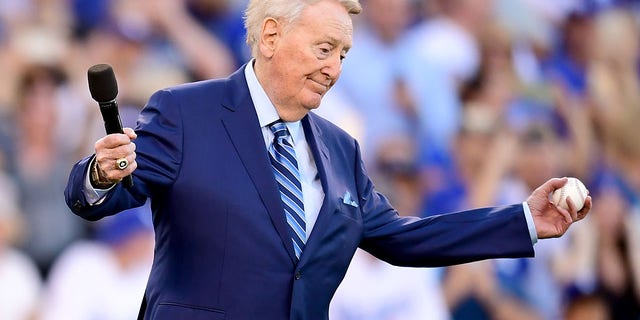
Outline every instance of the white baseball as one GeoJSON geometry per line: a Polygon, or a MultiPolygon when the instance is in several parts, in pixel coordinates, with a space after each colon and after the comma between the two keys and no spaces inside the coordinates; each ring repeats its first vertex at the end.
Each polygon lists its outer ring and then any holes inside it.
{"type": "Polygon", "coordinates": [[[567,210],[568,210],[568,206],[566,202],[567,197],[571,198],[572,201],[577,208],[578,211],[581,210],[584,205],[585,200],[589,193],[589,192],[583,183],[578,179],[573,177],[569,177],[567,183],[562,187],[554,191],[551,198],[552,203],[567,210]]]}

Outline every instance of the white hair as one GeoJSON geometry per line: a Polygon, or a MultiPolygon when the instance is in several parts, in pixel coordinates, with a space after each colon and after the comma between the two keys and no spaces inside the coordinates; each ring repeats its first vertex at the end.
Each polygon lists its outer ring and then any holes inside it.
{"type": "MultiPolygon", "coordinates": [[[[308,6],[325,0],[250,0],[244,16],[245,22],[245,28],[247,32],[247,37],[246,42],[251,48],[253,57],[257,57],[257,46],[264,21],[268,18],[279,19],[283,19],[287,24],[292,22],[298,18],[303,10],[308,6]]],[[[361,12],[362,8],[358,0],[334,0],[341,4],[345,8],[349,14],[357,14],[361,12]]]]}

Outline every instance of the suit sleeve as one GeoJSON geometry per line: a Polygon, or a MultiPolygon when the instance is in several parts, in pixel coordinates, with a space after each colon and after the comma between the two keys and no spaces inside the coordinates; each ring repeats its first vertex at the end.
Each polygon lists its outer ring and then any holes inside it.
{"type": "Polygon", "coordinates": [[[178,175],[181,163],[183,139],[183,127],[179,104],[170,91],[160,91],[152,95],[148,103],[141,112],[136,130],[138,136],[135,141],[138,167],[132,175],[134,184],[129,190],[118,183],[106,196],[101,204],[93,206],[88,203],[84,195],[84,181],[88,166],[95,155],[89,156],[81,160],[73,166],[65,192],[65,199],[67,204],[74,213],[88,220],[97,220],[127,209],[143,205],[148,197],[162,192],[172,185],[178,175]]]}
{"type": "Polygon", "coordinates": [[[426,218],[408,217],[400,217],[384,196],[376,191],[366,172],[360,156],[359,148],[356,144],[356,181],[363,218],[363,237],[360,247],[377,257],[394,265],[418,267],[434,267],[451,265],[491,258],[526,257],[534,256],[533,248],[521,203],[503,207],[483,208],[439,215],[426,218]]]}

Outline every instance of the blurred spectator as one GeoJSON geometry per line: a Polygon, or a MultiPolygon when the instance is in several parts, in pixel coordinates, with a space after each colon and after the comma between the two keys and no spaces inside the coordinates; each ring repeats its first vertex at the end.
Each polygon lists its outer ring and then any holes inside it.
{"type": "MultiPolygon", "coordinates": [[[[431,313],[416,318],[466,317],[476,318],[609,319],[638,319],[640,288],[640,131],[640,2],[634,0],[363,0],[364,13],[355,19],[354,46],[344,62],[342,77],[327,95],[318,113],[336,122],[360,141],[376,186],[387,194],[403,215],[435,213],[521,200],[538,182],[552,176],[572,175],[584,180],[594,196],[594,209],[588,220],[572,228],[565,239],[536,243],[536,258],[481,263],[440,270],[409,270],[387,266],[359,252],[332,306],[332,317],[376,319],[397,312],[431,313]],[[376,290],[384,286],[391,298],[376,290]],[[442,275],[442,287],[434,282],[442,275]]],[[[77,154],[87,154],[104,131],[98,108],[88,93],[86,71],[92,64],[110,63],[118,79],[122,121],[133,127],[139,110],[152,92],[184,81],[223,77],[247,60],[249,51],[244,41],[241,12],[247,0],[0,0],[0,176],[8,175],[16,190],[0,186],[0,319],[29,319],[39,295],[40,279],[31,260],[45,273],[53,260],[58,259],[50,278],[43,316],[71,319],[74,299],[103,300],[104,304],[82,303],[108,319],[135,318],[148,270],[149,257],[124,258],[135,251],[109,241],[86,241],[87,228],[68,213],[61,194],[67,173],[77,154]],[[106,271],[105,276],[88,277],[91,269],[106,271]]],[[[96,228],[128,232],[121,223],[96,228]]]]}
{"type": "Polygon", "coordinates": [[[640,201],[639,192],[628,184],[626,177],[613,175],[605,173],[598,181],[598,187],[595,191],[595,197],[598,201],[598,206],[594,212],[595,234],[597,240],[595,261],[597,281],[596,289],[604,298],[611,319],[637,319],[640,315],[640,201]]]}
{"type": "Polygon", "coordinates": [[[361,142],[364,157],[372,160],[377,151],[377,147],[388,135],[407,134],[410,128],[408,115],[396,95],[396,86],[400,76],[399,70],[400,56],[404,44],[402,38],[411,18],[410,4],[409,0],[398,0],[394,1],[380,0],[367,0],[363,5],[363,20],[357,21],[354,32],[354,45],[344,61],[341,77],[332,90],[348,99],[363,118],[364,125],[364,138],[361,142]]]}
{"type": "MultiPolygon", "coordinates": [[[[188,81],[184,75],[188,74],[192,79],[199,80],[226,76],[235,69],[236,65],[245,61],[243,57],[234,57],[231,49],[225,41],[234,42],[233,49],[238,50],[240,34],[236,31],[241,20],[239,13],[235,11],[233,20],[224,13],[232,8],[226,1],[146,0],[119,0],[109,1],[105,4],[91,1],[75,0],[74,22],[76,40],[87,46],[84,50],[97,54],[86,65],[102,62],[107,62],[113,65],[116,71],[130,73],[134,76],[143,73],[145,81],[151,81],[137,98],[142,105],[151,93],[163,87],[188,81]],[[215,30],[209,30],[196,18],[209,19],[207,23],[217,26],[215,30]],[[102,10],[104,5],[108,5],[107,15],[102,10]],[[170,81],[162,81],[168,75],[170,81]],[[92,17],[102,22],[91,21],[92,17]]],[[[134,83],[127,82],[127,77],[118,76],[124,78],[122,88],[133,91],[141,85],[142,79],[133,79],[134,83]]]]}
{"type": "Polygon", "coordinates": [[[499,284],[490,261],[483,261],[475,263],[462,265],[447,268],[443,281],[444,293],[447,304],[451,311],[453,319],[462,319],[466,320],[485,319],[507,320],[512,319],[541,319],[535,310],[502,289],[499,284]]]}
{"type": "Polygon", "coordinates": [[[425,60],[431,61],[437,65],[443,66],[447,75],[460,83],[470,78],[477,70],[480,61],[480,54],[475,36],[476,32],[490,20],[492,14],[493,0],[439,0],[437,3],[438,11],[437,15],[420,23],[413,32],[418,37],[422,39],[422,46],[418,48],[418,54],[425,60]]]}
{"type": "Polygon", "coordinates": [[[68,165],[74,158],[64,146],[64,137],[59,137],[56,132],[60,107],[64,101],[61,96],[68,77],[58,66],[33,65],[25,70],[21,76],[18,102],[12,122],[13,129],[9,131],[14,145],[8,154],[8,173],[14,177],[18,187],[22,211],[27,224],[24,248],[36,261],[44,274],[56,256],[65,246],[84,232],[83,222],[69,213],[60,193],[63,189],[67,179],[68,165]]]}
{"type": "Polygon", "coordinates": [[[570,303],[565,307],[563,320],[609,320],[610,318],[608,315],[606,306],[604,303],[602,298],[598,295],[592,294],[594,295],[585,295],[573,298],[570,303]]]}
{"type": "MultiPolygon", "coordinates": [[[[567,259],[566,253],[573,252],[566,249],[568,240],[564,238],[553,241],[541,241],[536,244],[536,256],[532,259],[501,259],[494,261],[493,266],[499,289],[505,294],[534,311],[540,319],[558,319],[561,315],[561,306],[564,289],[566,283],[560,280],[555,267],[558,262],[567,259]]],[[[564,145],[550,123],[544,123],[533,121],[518,131],[518,142],[512,172],[502,180],[499,189],[498,203],[505,204],[525,198],[527,194],[536,188],[538,182],[556,176],[565,176],[568,167],[563,160],[566,153],[561,151],[564,145]]],[[[572,268],[571,276],[576,276],[575,268],[572,268]]],[[[570,230],[569,237],[573,237],[574,230],[570,230]]]]}
{"type": "Polygon", "coordinates": [[[508,31],[514,42],[513,52],[515,67],[522,82],[528,85],[539,84],[545,80],[542,68],[542,63],[547,60],[549,55],[552,51],[558,36],[557,32],[569,12],[575,9],[577,3],[583,1],[569,0],[496,0],[496,18],[508,31]]]}
{"type": "MultiPolygon", "coordinates": [[[[444,279],[444,292],[455,319],[559,319],[561,310],[562,295],[565,283],[561,282],[555,273],[555,262],[565,259],[566,245],[562,239],[551,242],[542,241],[536,244],[536,257],[532,259],[514,259],[489,261],[448,268],[444,279]]],[[[537,186],[537,182],[553,176],[562,176],[563,170],[561,144],[551,127],[533,122],[526,127],[512,133],[514,137],[505,133],[493,132],[494,138],[478,132],[472,134],[468,131],[462,139],[463,146],[472,147],[472,151],[461,147],[456,155],[463,167],[463,175],[473,175],[474,179],[466,180],[459,201],[465,201],[467,206],[505,204],[522,199],[537,186]]],[[[470,123],[488,123],[475,120],[470,123]]],[[[576,273],[572,267],[572,276],[576,273]]]]}
{"type": "MultiPolygon", "coordinates": [[[[527,92],[515,73],[510,36],[501,26],[488,24],[478,33],[481,56],[478,71],[462,88],[460,95],[464,102],[462,125],[451,150],[452,166],[442,166],[447,170],[439,176],[445,178],[437,184],[440,189],[428,196],[426,204],[427,215],[450,210],[461,210],[469,207],[505,204],[524,199],[539,183],[551,177],[575,174],[578,161],[561,161],[566,158],[586,158],[585,148],[579,142],[589,138],[582,127],[587,120],[585,108],[579,110],[559,92],[556,101],[547,101],[527,92]],[[558,133],[566,126],[570,128],[562,138],[558,133]]],[[[564,240],[537,243],[535,259],[500,260],[448,268],[444,280],[445,296],[455,319],[509,319],[513,318],[556,319],[560,316],[563,286],[554,272],[554,264],[562,257],[565,247],[564,240]],[[466,287],[464,281],[471,281],[466,287]]]]}
{"type": "Polygon", "coordinates": [[[406,35],[406,48],[401,59],[407,88],[413,97],[419,130],[418,135],[422,145],[427,145],[436,151],[447,148],[452,142],[461,120],[461,104],[458,92],[462,84],[475,74],[480,62],[480,54],[476,34],[491,16],[492,0],[440,0],[431,5],[436,10],[434,14],[413,27],[406,35]]]}
{"type": "Polygon", "coordinates": [[[9,178],[0,172],[0,284],[0,319],[15,320],[22,320],[33,319],[39,301],[41,286],[41,279],[37,269],[31,258],[13,247],[20,238],[23,225],[18,205],[17,191],[9,178]]]}
{"type": "Polygon", "coordinates": [[[640,75],[639,65],[640,55],[640,32],[638,28],[638,22],[627,12],[615,10],[605,12],[597,18],[595,28],[595,37],[592,42],[595,58],[589,67],[589,88],[594,106],[594,113],[593,117],[605,154],[610,160],[620,157],[624,158],[629,149],[634,147],[629,144],[638,144],[631,137],[637,137],[640,133],[640,128],[637,124],[640,119],[640,75]]]}
{"type": "Polygon", "coordinates": [[[331,320],[389,320],[396,319],[445,320],[450,318],[440,290],[438,279],[438,270],[434,269],[408,268],[396,267],[380,260],[359,249],[356,253],[343,280],[332,299],[329,312],[331,320]]]}
{"type": "Polygon", "coordinates": [[[67,248],[54,265],[47,283],[41,314],[43,320],[77,320],[94,319],[115,320],[136,319],[150,270],[153,251],[153,230],[151,226],[149,204],[97,222],[95,241],[78,241],[67,248]]]}
{"type": "Polygon", "coordinates": [[[598,232],[596,258],[596,271],[598,288],[603,294],[612,319],[625,319],[640,317],[640,241],[637,236],[640,231],[639,215],[640,208],[640,143],[636,137],[640,134],[640,128],[637,124],[640,119],[640,77],[639,69],[640,49],[638,22],[629,12],[616,9],[603,12],[595,19],[594,58],[589,67],[588,84],[593,103],[593,119],[603,155],[596,168],[599,173],[596,177],[596,201],[600,202],[594,211],[595,228],[598,232]]]}
{"type": "MultiPolygon", "coordinates": [[[[422,319],[426,320],[449,319],[449,313],[444,302],[438,279],[439,269],[432,269],[397,267],[379,260],[362,250],[358,250],[355,255],[344,278],[332,300],[330,308],[330,320],[361,320],[422,319]]],[[[385,141],[384,145],[380,147],[374,167],[374,179],[378,189],[385,193],[401,215],[413,216],[419,207],[419,177],[414,156],[415,150],[412,142],[402,137],[394,137],[385,141]]]]}
{"type": "Polygon", "coordinates": [[[489,27],[485,32],[478,32],[480,41],[481,63],[474,75],[462,86],[460,96],[463,104],[461,123],[453,140],[445,150],[441,150],[444,154],[426,154],[425,165],[427,185],[425,215],[458,210],[471,207],[472,202],[477,206],[486,206],[496,202],[495,192],[499,182],[511,170],[514,154],[515,140],[507,123],[507,112],[518,95],[518,83],[512,66],[508,37],[496,27],[489,27]]]}
{"type": "Polygon", "coordinates": [[[234,68],[239,67],[250,60],[251,54],[246,42],[246,37],[243,20],[243,14],[242,10],[246,6],[239,6],[231,0],[187,0],[188,7],[190,12],[195,18],[201,24],[213,35],[219,38],[231,52],[235,63],[234,68]]]}
{"type": "MultiPolygon", "coordinates": [[[[165,0],[119,0],[116,9],[121,25],[126,27],[129,23],[133,23],[134,28],[139,21],[146,21],[149,25],[141,27],[143,33],[147,27],[163,40],[168,40],[166,44],[174,47],[182,58],[184,65],[193,75],[195,79],[199,80],[212,78],[225,77],[235,70],[237,64],[230,47],[216,34],[210,32],[197,21],[189,12],[185,1],[165,0]],[[140,18],[133,14],[135,12],[139,13],[140,18]]],[[[226,10],[221,6],[226,6],[226,1],[203,1],[199,3],[191,0],[195,7],[204,10],[208,5],[213,5],[213,14],[217,14],[216,10],[226,10]]],[[[228,32],[233,30],[224,30],[228,32]]]]}
{"type": "Polygon", "coordinates": [[[109,23],[109,0],[70,0],[70,9],[73,19],[73,33],[75,38],[84,38],[93,29],[105,24],[109,23]]]}
{"type": "MultiPolygon", "coordinates": [[[[459,210],[474,206],[486,206],[500,203],[500,197],[505,195],[499,191],[501,184],[513,168],[516,156],[519,152],[517,141],[512,133],[506,131],[489,108],[468,105],[463,118],[463,125],[456,139],[453,156],[455,160],[449,187],[433,194],[427,201],[428,214],[434,214],[446,210],[459,210]]],[[[518,296],[504,287],[496,270],[495,260],[450,267],[445,270],[443,281],[443,287],[445,298],[453,319],[536,319],[540,316],[518,296]]],[[[524,259],[513,262],[517,276],[513,277],[523,276],[524,259]]],[[[509,281],[509,285],[517,285],[509,281]]]]}
{"type": "Polygon", "coordinates": [[[546,63],[546,72],[549,79],[561,85],[569,94],[584,97],[587,93],[587,69],[593,58],[591,41],[593,40],[594,32],[593,24],[594,14],[576,11],[569,15],[561,26],[558,44],[550,58],[546,63]]]}

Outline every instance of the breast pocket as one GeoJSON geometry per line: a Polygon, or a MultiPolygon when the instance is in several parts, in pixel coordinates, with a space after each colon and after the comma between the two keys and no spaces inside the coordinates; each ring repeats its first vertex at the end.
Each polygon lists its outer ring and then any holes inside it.
{"type": "Polygon", "coordinates": [[[155,320],[225,320],[225,312],[221,310],[198,306],[169,302],[163,302],[165,303],[160,303],[153,318],[155,320]]]}
{"type": "Polygon", "coordinates": [[[361,223],[362,219],[360,208],[353,205],[344,203],[342,199],[340,199],[340,203],[338,207],[338,213],[356,222],[361,223]]]}

